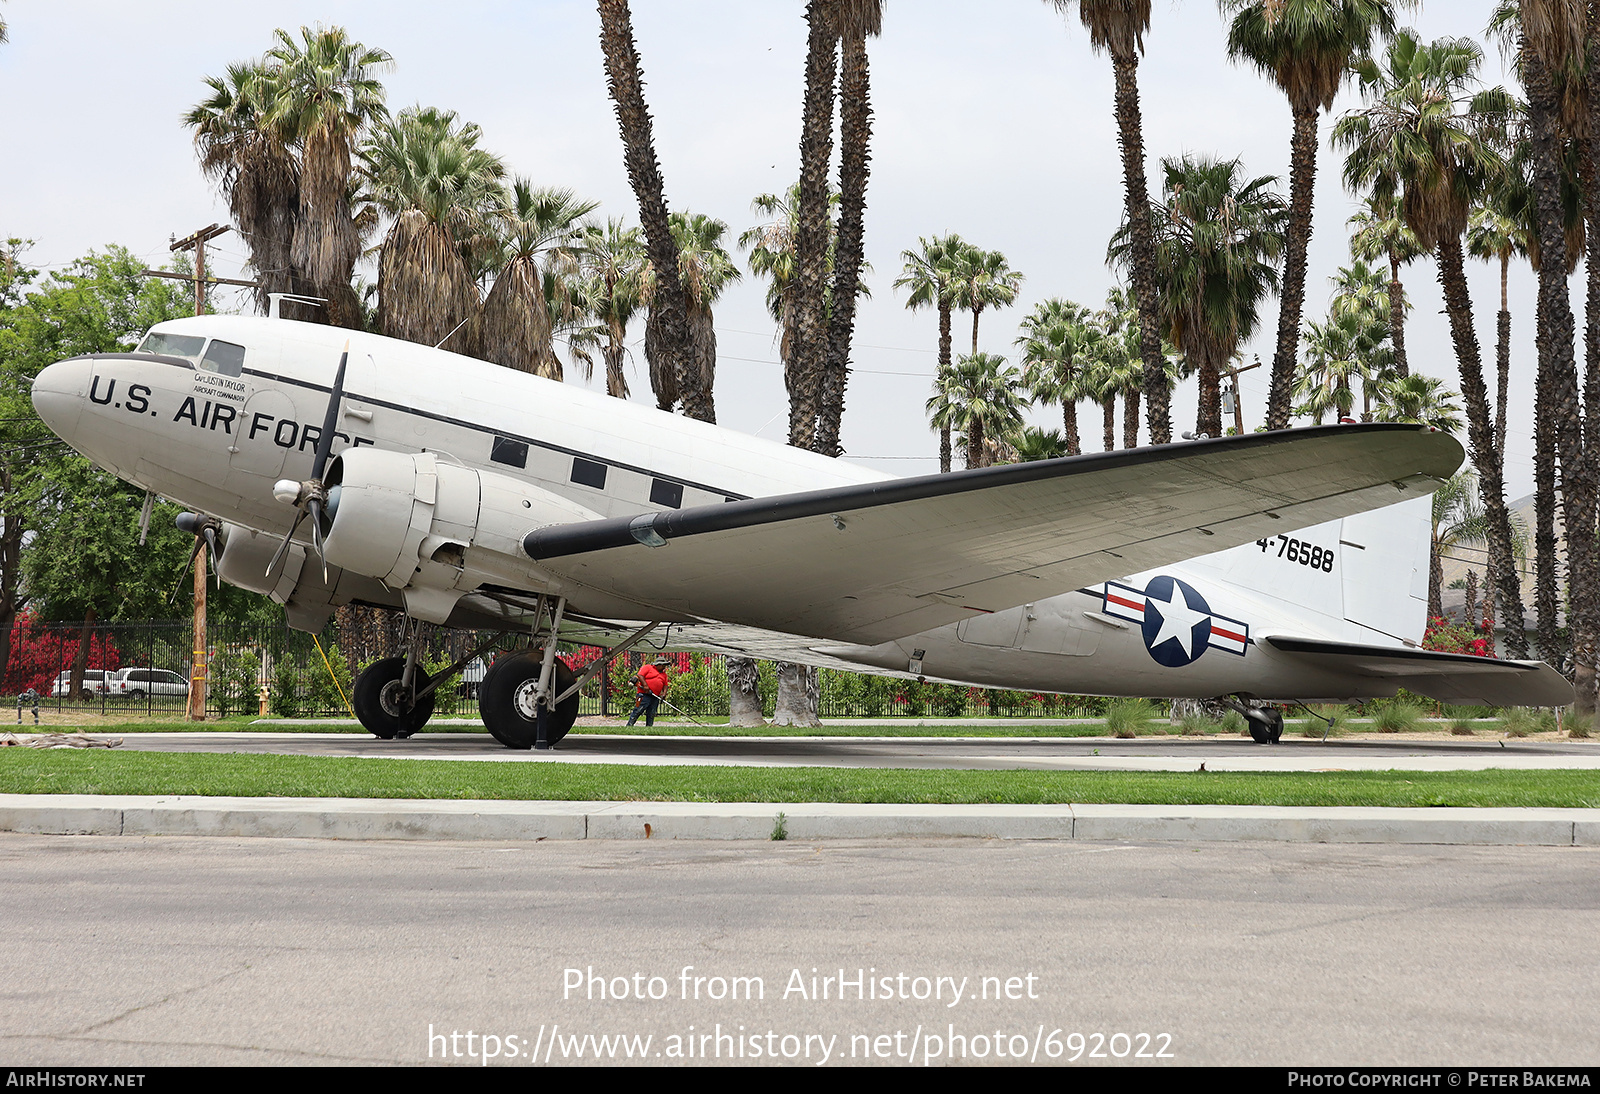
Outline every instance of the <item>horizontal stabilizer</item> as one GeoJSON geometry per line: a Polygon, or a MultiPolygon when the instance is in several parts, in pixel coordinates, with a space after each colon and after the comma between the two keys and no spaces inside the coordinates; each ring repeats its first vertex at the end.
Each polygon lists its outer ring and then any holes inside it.
{"type": "Polygon", "coordinates": [[[1380,646],[1271,635],[1263,640],[1275,650],[1334,672],[1383,679],[1409,691],[1451,704],[1503,706],[1564,706],[1574,701],[1575,693],[1570,683],[1548,664],[1537,661],[1507,660],[1403,647],[1380,646]]]}
{"type": "Polygon", "coordinates": [[[1445,434],[1410,425],[1350,425],[1272,432],[861,484],[627,517],[549,526],[526,535],[526,554],[573,585],[649,607],[642,617],[696,617],[868,645],[929,629],[1431,492],[1461,464],[1461,445],[1445,434]]]}

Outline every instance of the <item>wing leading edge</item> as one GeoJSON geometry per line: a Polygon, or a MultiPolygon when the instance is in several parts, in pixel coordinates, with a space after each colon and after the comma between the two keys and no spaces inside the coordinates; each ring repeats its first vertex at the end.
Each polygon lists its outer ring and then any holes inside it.
{"type": "Polygon", "coordinates": [[[1464,450],[1450,436],[1415,426],[1359,425],[1314,428],[1136,449],[873,483],[539,529],[524,538],[525,553],[569,582],[664,612],[850,642],[876,643],[1275,534],[1429,493],[1460,466],[1464,450]]]}

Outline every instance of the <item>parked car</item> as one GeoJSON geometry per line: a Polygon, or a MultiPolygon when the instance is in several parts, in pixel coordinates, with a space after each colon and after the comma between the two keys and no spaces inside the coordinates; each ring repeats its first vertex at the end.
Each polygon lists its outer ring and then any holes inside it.
{"type": "MultiPolygon", "coordinates": [[[[93,701],[109,691],[115,673],[101,669],[85,669],[78,697],[86,702],[93,701]]],[[[71,670],[60,672],[48,695],[52,698],[70,698],[71,670]]]]}
{"type": "Polygon", "coordinates": [[[178,673],[168,670],[148,668],[126,668],[117,672],[110,686],[110,694],[138,701],[150,696],[187,696],[189,689],[188,680],[178,673]]]}

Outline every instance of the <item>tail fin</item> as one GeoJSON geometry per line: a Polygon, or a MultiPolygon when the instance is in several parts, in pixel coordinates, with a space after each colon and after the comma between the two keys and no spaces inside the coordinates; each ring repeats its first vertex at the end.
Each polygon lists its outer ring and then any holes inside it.
{"type": "Polygon", "coordinates": [[[1359,626],[1402,641],[1419,642],[1425,633],[1432,531],[1432,505],[1429,497],[1422,497],[1342,519],[1339,523],[1339,558],[1345,619],[1359,626]]]}

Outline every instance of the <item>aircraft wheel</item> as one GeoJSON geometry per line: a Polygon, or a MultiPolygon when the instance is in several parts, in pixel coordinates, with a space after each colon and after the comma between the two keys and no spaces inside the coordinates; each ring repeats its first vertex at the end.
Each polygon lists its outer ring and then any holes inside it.
{"type": "MultiPolygon", "coordinates": [[[[542,653],[526,651],[497,661],[477,688],[480,713],[491,735],[506,747],[517,750],[532,749],[537,739],[534,697],[542,667],[542,653]]],[[[563,739],[576,720],[581,697],[575,692],[552,712],[547,731],[547,742],[552,745],[563,739]]],[[[576,675],[560,657],[555,660],[552,686],[558,695],[575,681],[576,675]]]]}
{"type": "MultiPolygon", "coordinates": [[[[351,705],[363,727],[380,739],[407,738],[423,727],[431,717],[435,708],[435,693],[430,693],[413,705],[405,701],[401,686],[405,664],[405,657],[392,657],[375,662],[360,673],[352,688],[351,705]]],[[[431,678],[419,664],[414,671],[414,687],[419,690],[427,686],[431,678]]]]}
{"type": "Polygon", "coordinates": [[[1252,740],[1259,744],[1275,744],[1281,740],[1284,721],[1282,711],[1276,708],[1255,708],[1246,716],[1248,727],[1252,740]]]}

